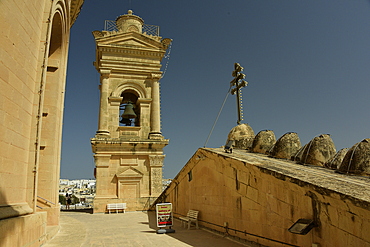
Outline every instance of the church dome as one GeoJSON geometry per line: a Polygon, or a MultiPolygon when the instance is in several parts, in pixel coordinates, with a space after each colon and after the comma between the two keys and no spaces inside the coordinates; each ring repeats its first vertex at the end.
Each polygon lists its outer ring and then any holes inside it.
{"type": "Polygon", "coordinates": [[[287,159],[291,159],[298,151],[301,147],[301,143],[297,133],[292,132],[288,132],[278,139],[274,146],[270,155],[276,158],[287,159]]]}
{"type": "Polygon", "coordinates": [[[268,154],[276,142],[276,138],[274,132],[271,130],[262,130],[256,135],[253,141],[251,149],[252,152],[257,153],[268,154]]]}
{"type": "Polygon", "coordinates": [[[135,32],[142,33],[142,28],[144,24],[144,20],[138,16],[134,15],[132,10],[129,10],[127,14],[119,16],[116,20],[116,25],[119,30],[123,32],[135,32]]]}
{"type": "Polygon", "coordinates": [[[302,164],[310,164],[318,166],[323,166],[328,161],[333,158],[336,153],[336,149],[334,143],[331,138],[329,134],[322,134],[314,138],[300,150],[295,158],[295,160],[302,164]]]}
{"type": "Polygon", "coordinates": [[[349,173],[363,175],[370,175],[370,138],[368,138],[356,144],[348,150],[341,164],[338,169],[338,172],[347,174],[349,173]]]}
{"type": "Polygon", "coordinates": [[[242,149],[246,149],[250,148],[251,145],[255,136],[253,129],[247,124],[240,124],[231,129],[228,135],[228,140],[233,140],[235,148],[242,149]]]}

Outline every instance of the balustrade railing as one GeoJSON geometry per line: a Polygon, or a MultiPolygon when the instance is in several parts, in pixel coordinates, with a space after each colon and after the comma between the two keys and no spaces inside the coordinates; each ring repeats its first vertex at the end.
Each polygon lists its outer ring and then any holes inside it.
{"type": "MultiPolygon", "coordinates": [[[[144,24],[142,28],[142,33],[146,33],[148,35],[159,36],[159,26],[153,25],[144,24]]],[[[118,31],[118,29],[115,21],[111,20],[105,20],[104,32],[105,31],[118,31]]]]}
{"type": "MultiPolygon", "coordinates": [[[[51,201],[39,196],[37,196],[37,197],[39,201],[43,200],[43,203],[49,206],[51,206],[47,203],[49,203],[53,205],[57,205],[55,203],[51,202],[51,201]]],[[[42,208],[41,206],[40,208],[42,208]]]]}

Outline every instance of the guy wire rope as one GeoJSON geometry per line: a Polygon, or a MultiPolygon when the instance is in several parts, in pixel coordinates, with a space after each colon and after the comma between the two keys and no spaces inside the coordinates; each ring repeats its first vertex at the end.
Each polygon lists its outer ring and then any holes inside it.
{"type": "Polygon", "coordinates": [[[225,104],[229,94],[232,86],[231,85],[226,95],[222,105],[213,125],[210,132],[204,145],[205,148],[207,144],[212,133],[217,122],[223,108],[225,104]]]}

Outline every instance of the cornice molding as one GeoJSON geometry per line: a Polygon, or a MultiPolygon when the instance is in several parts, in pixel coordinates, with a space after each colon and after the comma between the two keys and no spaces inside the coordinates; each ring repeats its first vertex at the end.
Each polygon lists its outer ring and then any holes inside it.
{"type": "Polygon", "coordinates": [[[164,56],[165,52],[164,50],[159,50],[159,51],[144,49],[140,47],[134,47],[136,48],[131,47],[115,45],[106,45],[102,46],[98,46],[99,52],[115,53],[120,54],[121,54],[137,56],[146,57],[156,57],[161,58],[164,56]]]}
{"type": "Polygon", "coordinates": [[[132,32],[110,31],[100,31],[96,30],[92,32],[92,33],[97,43],[113,43],[122,42],[128,40],[132,40],[132,39],[148,44],[152,46],[165,48],[168,39],[163,39],[162,41],[162,37],[149,35],[142,33],[132,32]]]}
{"type": "Polygon", "coordinates": [[[84,5],[84,0],[71,0],[70,15],[70,24],[71,28],[72,26],[76,20],[81,10],[83,3],[84,5]]]}
{"type": "Polygon", "coordinates": [[[156,80],[157,80],[161,79],[162,75],[162,73],[160,70],[159,72],[151,73],[151,79],[156,80]]]}

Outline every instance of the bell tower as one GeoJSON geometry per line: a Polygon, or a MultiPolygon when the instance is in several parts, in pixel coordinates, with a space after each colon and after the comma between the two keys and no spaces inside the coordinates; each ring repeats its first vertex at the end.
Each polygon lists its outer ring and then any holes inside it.
{"type": "Polygon", "coordinates": [[[172,40],[159,37],[159,27],[145,24],[141,17],[134,15],[130,9],[127,14],[118,17],[115,22],[106,20],[106,30],[93,32],[96,44],[96,59],[94,66],[100,74],[100,103],[98,127],[95,137],[91,139],[91,143],[95,161],[96,195],[94,202],[94,213],[105,212],[107,203],[126,203],[128,210],[146,210],[162,191],[162,169],[164,157],[163,148],[170,142],[162,136],[160,121],[160,85],[159,81],[162,76],[161,67],[161,61],[172,40]]]}

